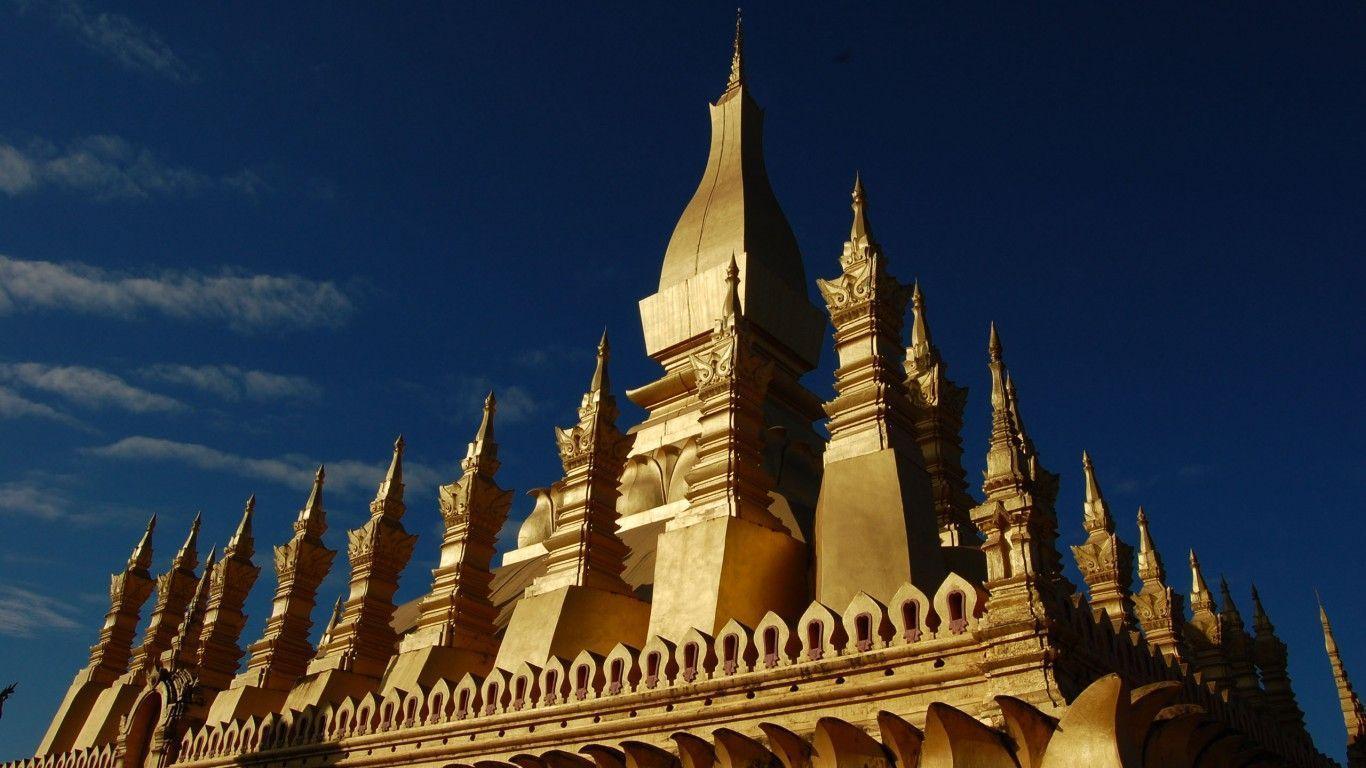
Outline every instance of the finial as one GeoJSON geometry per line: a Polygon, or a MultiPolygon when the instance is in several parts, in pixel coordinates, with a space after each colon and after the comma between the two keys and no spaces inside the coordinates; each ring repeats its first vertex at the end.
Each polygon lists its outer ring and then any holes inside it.
{"type": "Polygon", "coordinates": [[[323,507],[323,488],[325,477],[325,465],[320,465],[316,472],[309,496],[304,507],[300,512],[294,526],[295,532],[301,532],[307,530],[313,534],[319,536],[326,530],[325,513],[323,507]]]}
{"type": "Polygon", "coordinates": [[[1002,346],[1000,340],[994,321],[990,323],[989,346],[989,361],[993,363],[1000,363],[1002,359],[1002,346]]]}
{"type": "Polygon", "coordinates": [[[1095,476],[1094,466],[1088,452],[1084,450],[1082,455],[1085,480],[1085,498],[1087,502],[1101,500],[1102,494],[1095,476]]]}
{"type": "Polygon", "coordinates": [[[608,369],[608,362],[610,358],[610,345],[607,330],[605,326],[597,350],[596,367],[590,385],[590,392],[602,392],[610,389],[610,383],[608,369]]]}
{"type": "Polygon", "coordinates": [[[1194,550],[1191,549],[1189,555],[1189,562],[1192,573],[1192,594],[1208,593],[1209,589],[1203,576],[1198,558],[1194,550]]]}
{"type": "Polygon", "coordinates": [[[913,285],[912,296],[912,325],[910,337],[910,356],[923,360],[934,354],[930,330],[925,313],[924,299],[917,279],[913,285]]]}
{"type": "Polygon", "coordinates": [[[1220,578],[1220,587],[1222,607],[1222,613],[1226,614],[1231,618],[1236,618],[1240,627],[1242,626],[1242,621],[1237,607],[1232,597],[1228,582],[1225,576],[1221,573],[1220,578]]]}
{"type": "Polygon", "coordinates": [[[866,195],[859,175],[856,171],[856,177],[852,194],[853,221],[851,227],[850,242],[856,247],[871,240],[872,234],[867,220],[866,205],[866,195]]]}
{"type": "Polygon", "coordinates": [[[493,390],[490,390],[483,403],[483,412],[481,422],[476,434],[476,441],[485,441],[492,440],[494,435],[493,430],[493,418],[496,408],[496,402],[493,390]]]}
{"type": "MultiPolygon", "coordinates": [[[[401,501],[403,492],[402,456],[406,444],[401,433],[395,441],[390,465],[383,480],[378,487],[375,501],[397,500],[401,501]]],[[[372,504],[372,515],[384,513],[385,507],[372,504]]]]}
{"type": "Polygon", "coordinates": [[[132,552],[127,563],[127,570],[150,568],[152,559],[152,539],[158,516],[152,514],[142,536],[132,552]]]}
{"type": "Polygon", "coordinates": [[[730,92],[744,84],[743,47],[743,33],[742,10],[737,8],[734,40],[730,74],[728,79],[726,93],[730,92]]]}
{"type": "Polygon", "coordinates": [[[252,523],[256,502],[256,498],[253,493],[246,502],[243,514],[236,530],[225,547],[224,552],[225,559],[240,555],[249,559],[254,552],[254,541],[252,531],[252,523]]]}
{"type": "Polygon", "coordinates": [[[1138,567],[1140,579],[1155,579],[1159,582],[1165,582],[1166,575],[1164,567],[1150,535],[1147,516],[1141,505],[1137,513],[1137,523],[1139,532],[1138,567]]]}
{"type": "Polygon", "coordinates": [[[197,539],[201,525],[202,513],[197,511],[186,539],[173,561],[173,569],[183,568],[193,570],[197,561],[197,539]]]}
{"type": "Polygon", "coordinates": [[[494,417],[496,410],[496,400],[492,390],[484,400],[482,419],[473,441],[469,443],[466,455],[461,463],[464,470],[469,471],[474,470],[479,462],[493,462],[484,468],[491,474],[497,470],[496,446],[494,442],[494,417]]]}
{"type": "Polygon", "coordinates": [[[738,291],[740,282],[738,266],[734,252],[732,253],[726,271],[725,279],[727,284],[727,293],[722,309],[722,319],[738,317],[742,312],[738,291]]]}

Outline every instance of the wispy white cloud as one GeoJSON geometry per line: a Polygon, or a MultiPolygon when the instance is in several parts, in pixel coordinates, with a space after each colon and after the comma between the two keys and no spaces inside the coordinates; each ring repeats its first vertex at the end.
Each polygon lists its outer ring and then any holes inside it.
{"type": "Polygon", "coordinates": [[[97,11],[81,0],[14,0],[13,4],[21,12],[33,12],[43,14],[72,34],[88,49],[132,71],[159,76],[175,82],[186,82],[194,80],[194,74],[188,66],[155,31],[122,14],[97,11]]]}
{"type": "Polygon", "coordinates": [[[73,426],[83,426],[79,420],[48,405],[30,400],[18,393],[7,387],[0,386],[0,419],[35,418],[53,420],[73,426]]]}
{"type": "Polygon", "coordinates": [[[223,322],[236,331],[252,331],[267,328],[340,326],[355,310],[351,299],[332,281],[319,282],[292,275],[279,275],[226,273],[211,275],[166,270],[155,274],[134,275],[114,272],[83,264],[25,260],[0,255],[0,315],[41,310],[61,310],[130,319],[151,313],[177,319],[193,319],[223,322]]]}
{"type": "Polygon", "coordinates": [[[0,584],[0,635],[23,638],[30,638],[42,633],[77,629],[79,624],[74,617],[80,613],[76,607],[60,599],[15,585],[0,584]]]}
{"type": "MultiPolygon", "coordinates": [[[[127,461],[165,461],[178,463],[204,470],[222,472],[276,483],[303,491],[309,487],[319,462],[297,455],[268,458],[255,458],[224,451],[205,445],[144,436],[130,436],[108,445],[88,449],[89,453],[102,458],[127,461]]],[[[387,457],[381,461],[340,460],[326,462],[326,486],[329,491],[344,494],[359,494],[372,493],[383,478],[388,462],[387,457]]],[[[424,464],[404,460],[404,481],[407,489],[425,493],[433,492],[438,484],[453,479],[424,464]]]]}
{"type": "Polygon", "coordinates": [[[183,410],[186,406],[178,400],[130,385],[119,376],[97,369],[79,366],[53,366],[30,362],[18,363],[0,363],[0,380],[38,391],[54,394],[80,406],[90,409],[114,408],[140,414],[183,410]]]}
{"type": "Polygon", "coordinates": [[[33,517],[45,520],[55,520],[64,517],[69,508],[68,504],[69,500],[64,493],[27,481],[0,484],[0,512],[9,514],[33,517]]]}
{"type": "Polygon", "coordinates": [[[96,135],[77,139],[60,148],[48,140],[34,140],[22,146],[8,142],[0,142],[0,190],[13,197],[47,188],[63,189],[89,194],[100,200],[136,199],[159,195],[189,195],[218,190],[252,196],[269,189],[265,179],[257,172],[247,169],[221,177],[215,177],[190,168],[166,162],[146,147],[139,147],[118,136],[96,135]]]}
{"type": "Polygon", "coordinates": [[[303,376],[285,375],[258,370],[247,370],[231,365],[209,365],[193,366],[178,364],[158,364],[142,369],[141,374],[150,380],[185,386],[214,395],[228,401],[248,400],[265,401],[288,399],[310,399],[319,397],[321,390],[314,382],[303,376]]]}

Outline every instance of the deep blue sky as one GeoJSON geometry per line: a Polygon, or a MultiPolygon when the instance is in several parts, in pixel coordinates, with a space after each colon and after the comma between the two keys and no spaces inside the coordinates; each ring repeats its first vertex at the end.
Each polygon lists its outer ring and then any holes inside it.
{"type": "MultiPolygon", "coordinates": [[[[0,758],[28,755],[99,628],[108,574],[122,565],[147,513],[158,513],[157,570],[163,569],[196,508],[205,511],[204,545],[225,540],[248,493],[258,494],[260,564],[305,499],[311,465],[335,467],[327,498],[334,547],[360,518],[398,431],[409,440],[409,529],[423,534],[399,596],[424,592],[436,554],[435,482],[453,479],[485,388],[496,385],[506,406],[498,423],[503,485],[519,490],[514,518],[530,509],[521,492],[559,477],[550,426],[570,422],[603,325],[614,333],[614,383],[636,387],[657,373],[643,352],[635,301],[654,290],[666,241],[703,168],[709,101],[721,93],[728,67],[733,5],[430,4],[236,3],[224,6],[67,0],[0,0],[0,639],[0,682],[21,682],[0,723],[0,758]]],[[[971,388],[966,440],[970,477],[979,477],[987,428],[986,323],[998,321],[1028,424],[1048,467],[1062,473],[1063,544],[1080,541],[1080,451],[1090,449],[1123,533],[1134,541],[1133,512],[1144,503],[1177,588],[1186,591],[1185,548],[1196,546],[1211,580],[1226,572],[1248,620],[1253,579],[1291,652],[1291,675],[1321,750],[1340,757],[1344,736],[1313,607],[1316,586],[1333,612],[1348,666],[1366,686],[1366,623],[1359,602],[1364,435],[1361,403],[1366,153],[1366,11],[1360,3],[1239,4],[1133,3],[920,7],[755,3],[746,6],[749,81],[766,114],[768,170],[815,277],[835,274],[854,169],[864,172],[875,230],[900,278],[920,278],[952,377],[971,388]]],[[[244,644],[258,635],[274,580],[267,566],[251,602],[244,644]]],[[[829,392],[830,350],[808,385],[829,392]]],[[[341,563],[320,596],[329,603],[345,581],[341,563]]]]}

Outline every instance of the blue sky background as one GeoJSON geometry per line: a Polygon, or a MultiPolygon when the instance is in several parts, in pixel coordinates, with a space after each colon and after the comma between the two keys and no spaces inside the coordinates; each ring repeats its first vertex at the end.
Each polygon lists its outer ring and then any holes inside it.
{"type": "MultiPolygon", "coordinates": [[[[408,438],[408,528],[422,535],[399,597],[425,592],[437,547],[436,483],[453,479],[485,390],[497,386],[503,485],[519,490],[514,519],[530,510],[523,492],[560,476],[550,427],[571,422],[602,326],[612,329],[619,389],[651,380],[634,303],[654,290],[667,237],[703,170],[709,101],[721,93],[729,63],[731,4],[534,4],[134,3],[93,0],[0,0],[0,682],[20,682],[0,721],[0,759],[28,755],[98,631],[109,572],[119,569],[149,513],[160,515],[155,566],[163,570],[196,509],[205,512],[204,547],[228,537],[248,493],[258,494],[258,564],[286,534],[317,462],[327,462],[331,543],[361,520],[397,432],[408,438]]],[[[1344,734],[1316,620],[1313,588],[1329,603],[1348,666],[1366,686],[1366,619],[1360,609],[1363,459],[1362,355],[1366,153],[1366,10],[1360,3],[1133,3],[916,7],[755,2],[746,6],[749,80],[766,113],[768,170],[815,277],[835,275],[854,169],[863,170],[875,230],[900,278],[920,278],[952,377],[971,388],[965,437],[970,477],[979,477],[987,432],[986,325],[998,321],[1028,424],[1048,467],[1062,473],[1063,544],[1081,541],[1080,451],[1089,449],[1124,535],[1134,542],[1133,511],[1143,503],[1177,588],[1186,591],[1185,548],[1196,545],[1211,580],[1226,572],[1248,620],[1253,579],[1291,652],[1291,674],[1320,748],[1340,758],[1344,734]]],[[[267,566],[251,600],[243,645],[258,636],[274,581],[267,566]]],[[[829,393],[830,350],[807,384],[829,393]]],[[[341,559],[319,600],[340,594],[346,571],[341,559]]]]}

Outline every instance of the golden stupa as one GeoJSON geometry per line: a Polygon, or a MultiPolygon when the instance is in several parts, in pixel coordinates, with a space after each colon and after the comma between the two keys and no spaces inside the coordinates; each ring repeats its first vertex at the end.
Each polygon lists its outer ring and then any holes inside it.
{"type": "MultiPolygon", "coordinates": [[[[891,276],[892,262],[872,233],[863,184],[855,181],[851,234],[818,286],[825,310],[811,304],[799,248],[765,174],[761,112],[747,87],[738,22],[729,81],[711,110],[711,146],[702,180],[669,239],[657,291],[639,302],[647,353],[663,368],[657,379],[624,393],[648,413],[642,424],[620,430],[605,334],[575,424],[555,431],[564,477],[534,493],[535,507],[495,569],[495,544],[513,495],[499,486],[493,395],[455,481],[438,489],[444,535],[430,593],[404,606],[392,600],[417,538],[405,530],[402,438],[363,525],[348,533],[350,596],[334,608],[316,647],[310,642],[317,590],[337,554],[326,547],[322,467],[287,540],[273,548],[274,598],[262,636],[241,649],[244,601],[257,580],[251,500],[231,541],[199,570],[196,522],[167,573],[149,574],[154,521],[110,586],[110,608],[87,666],[77,673],[34,757],[4,768],[413,766],[417,768],[965,768],[1329,766],[1307,733],[1286,672],[1286,651],[1254,592],[1251,632],[1226,589],[1216,599],[1191,552],[1190,615],[1170,580],[1141,509],[1137,551],[1119,538],[1090,457],[1083,455],[1085,543],[1072,548],[1087,594],[1064,577],[1056,500],[1059,484],[1028,436],[996,326],[988,334],[991,424],[980,504],[966,490],[961,431],[967,391],[952,381],[931,335],[922,291],[891,276]],[[828,322],[834,327],[836,397],[824,404],[800,382],[815,366],[828,322]],[[149,627],[134,647],[141,606],[156,592],[149,627]]],[[[1323,629],[1348,731],[1350,766],[1366,766],[1366,723],[1323,614],[1323,629]]]]}

